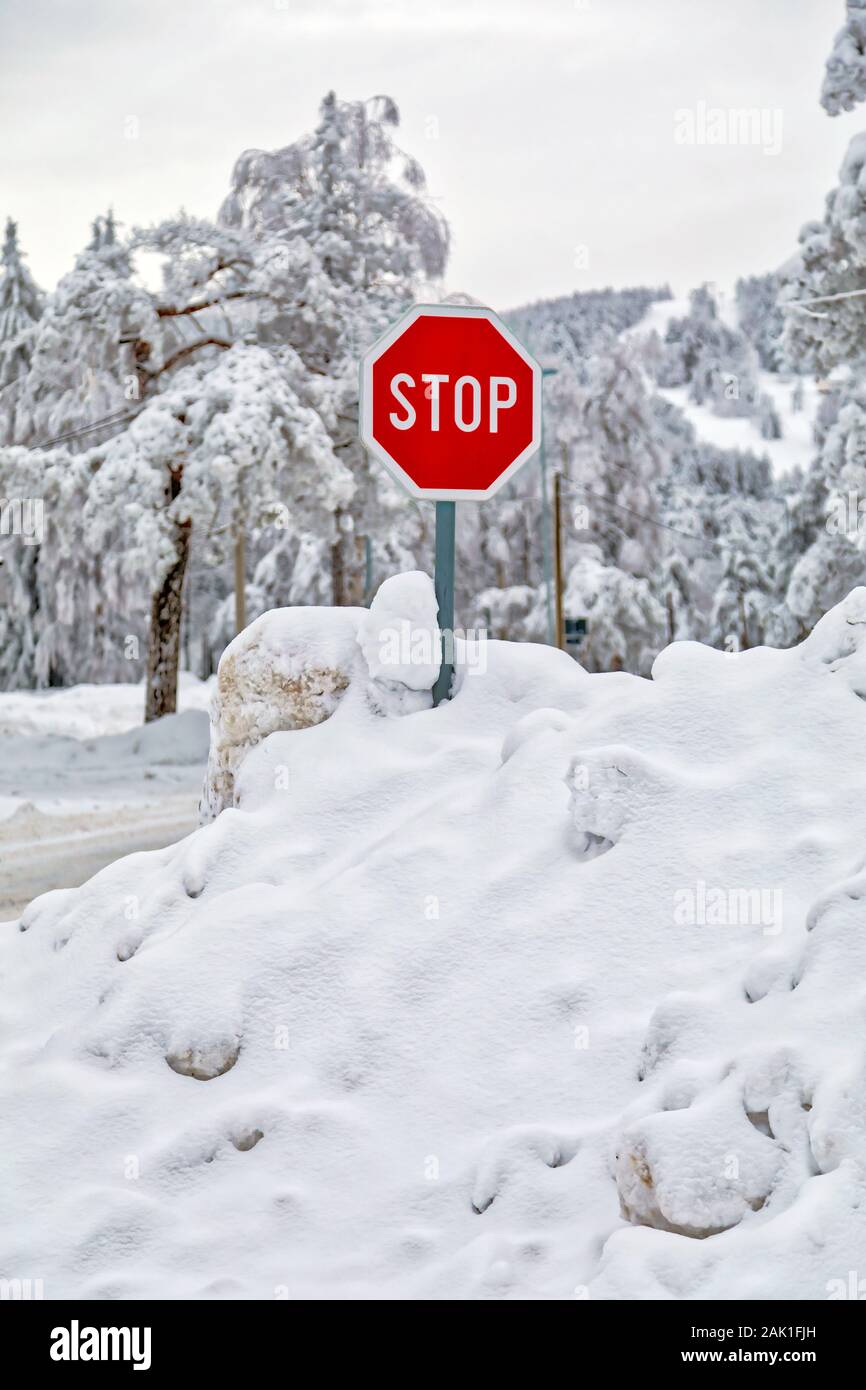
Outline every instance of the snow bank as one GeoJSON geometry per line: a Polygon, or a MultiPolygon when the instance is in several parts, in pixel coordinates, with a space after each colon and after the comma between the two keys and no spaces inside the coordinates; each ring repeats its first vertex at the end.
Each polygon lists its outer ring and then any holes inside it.
{"type": "MultiPolygon", "coordinates": [[[[40,691],[0,691],[0,737],[58,736],[72,739],[85,740],[122,733],[140,727],[144,716],[145,696],[143,683],[133,684],[78,685],[65,688],[40,691]]],[[[206,712],[212,693],[212,681],[202,681],[186,671],[179,678],[178,709],[182,713],[192,709],[206,712]]]]}
{"type": "Polygon", "coordinates": [[[3,980],[0,1142],[12,1175],[0,1190],[3,1277],[44,1276],[46,1297],[822,1297],[862,1264],[866,1238],[866,711],[856,672],[866,647],[866,590],[856,590],[799,649],[725,654],[682,642],[660,654],[650,682],[622,673],[587,675],[562,652],[490,642],[484,671],[460,679],[452,702],[395,716],[355,640],[364,614],[311,611],[303,638],[297,615],[271,615],[236,648],[237,722],[234,805],[179,845],[117,862],[79,890],[40,898],[0,940],[3,980]],[[280,687],[306,725],[268,732],[267,691],[280,687]],[[314,689],[304,672],[336,672],[314,689]]]}
{"type": "MultiPolygon", "coordinates": [[[[172,786],[194,784],[207,760],[209,743],[209,720],[204,710],[191,708],[147,725],[139,725],[122,733],[82,738],[51,733],[14,733],[0,727],[0,822],[28,803],[50,812],[77,811],[84,805],[124,804],[141,800],[143,783],[149,783],[151,796],[172,786]]],[[[39,711],[28,722],[26,708],[22,721],[26,727],[39,728],[43,721],[39,711]]],[[[77,709],[71,711],[74,725],[81,728],[77,709]]],[[[56,713],[46,721],[49,728],[56,722],[56,713]]],[[[19,692],[15,704],[24,701],[19,692]]],[[[99,714],[92,712],[94,722],[99,714]]]]}
{"type": "Polygon", "coordinates": [[[218,669],[216,689],[211,710],[211,745],[201,814],[207,819],[234,803],[235,773],[251,748],[276,731],[306,729],[329,718],[348,686],[356,659],[356,636],[363,609],[298,607],[265,613],[237,636],[224,651],[218,669]]]}
{"type": "Polygon", "coordinates": [[[358,631],[358,638],[371,678],[380,679],[389,684],[401,684],[412,690],[429,692],[437,679],[441,658],[435,591],[430,577],[421,571],[388,578],[381,586],[358,631]]]}

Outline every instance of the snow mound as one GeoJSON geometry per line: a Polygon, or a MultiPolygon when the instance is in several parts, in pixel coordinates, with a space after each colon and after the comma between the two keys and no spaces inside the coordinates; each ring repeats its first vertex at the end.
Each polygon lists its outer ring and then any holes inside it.
{"type": "MultiPolygon", "coordinates": [[[[80,685],[42,691],[0,691],[0,738],[6,735],[13,737],[54,736],[87,741],[140,728],[145,706],[144,684],[134,684],[80,685]]],[[[206,712],[211,695],[211,682],[200,680],[188,672],[182,672],[179,679],[178,703],[181,714],[191,709],[206,712]]]]}
{"type": "MultiPolygon", "coordinates": [[[[235,787],[238,768],[252,749],[274,732],[310,728],[331,717],[352,682],[364,688],[368,702],[379,713],[403,714],[430,707],[442,654],[434,589],[429,575],[413,571],[384,580],[370,609],[294,607],[264,613],[227,647],[220,661],[211,713],[210,755],[201,808],[202,820],[211,819],[228,806],[237,805],[235,787]]],[[[473,655],[461,641],[454,655],[459,674],[473,655]]]]}
{"type": "Polygon", "coordinates": [[[437,679],[441,656],[437,618],[438,611],[433,584],[429,576],[421,571],[390,577],[381,585],[369,611],[360,624],[358,638],[371,678],[404,685],[412,690],[429,692],[437,679]]]}
{"type": "Polygon", "coordinates": [[[408,712],[370,672],[357,635],[379,619],[357,611],[268,614],[238,641],[222,718],[233,805],[177,846],[120,860],[80,889],[39,898],[1,938],[0,1142],[12,1176],[0,1189],[3,1277],[41,1272],[47,1297],[106,1297],[819,1298],[862,1263],[866,1222],[866,707],[846,675],[858,658],[864,593],[856,590],[799,649],[718,653],[684,642],[661,654],[648,681],[622,673],[588,675],[561,651],[490,641],[483,670],[459,676],[451,702],[408,712]],[[296,722],[269,732],[273,704],[286,697],[296,722]],[[305,672],[331,672],[314,688],[305,672]]]}
{"type": "Polygon", "coordinates": [[[211,818],[234,803],[235,773],[251,748],[276,731],[307,729],[329,718],[348,686],[356,659],[356,638],[363,609],[296,607],[265,613],[237,636],[224,651],[218,668],[216,689],[211,708],[211,739],[207,774],[201,809],[203,818],[211,818]]]}

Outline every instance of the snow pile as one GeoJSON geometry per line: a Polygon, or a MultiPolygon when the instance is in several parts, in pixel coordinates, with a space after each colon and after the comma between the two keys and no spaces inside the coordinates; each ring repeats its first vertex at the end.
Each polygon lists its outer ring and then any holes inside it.
{"type": "MultiPolygon", "coordinates": [[[[2,1277],[43,1276],[47,1297],[820,1297],[861,1265],[866,1235],[866,738],[859,668],[866,652],[866,590],[856,590],[799,649],[728,654],[682,642],[661,653],[650,682],[620,672],[589,676],[563,652],[489,642],[483,672],[459,670],[452,702],[407,712],[370,673],[356,640],[360,615],[312,613],[302,642],[297,613],[266,615],[252,630],[267,672],[243,671],[250,690],[303,680],[306,669],[342,672],[346,687],[312,694],[314,720],[269,734],[232,764],[235,804],[179,845],[118,861],[80,889],[40,898],[0,940],[3,980],[0,1139],[9,1175],[0,1195],[2,1277]]],[[[400,617],[399,584],[385,597],[400,617]]]]}
{"type": "MultiPolygon", "coordinates": [[[[145,704],[144,684],[84,684],[41,691],[0,691],[0,737],[58,736],[78,740],[89,740],[141,728],[145,704]]],[[[188,710],[206,711],[212,694],[212,682],[200,680],[184,671],[179,678],[178,709],[182,713],[188,710]]]]}
{"type": "Polygon", "coordinates": [[[400,684],[411,690],[430,692],[437,678],[442,654],[437,621],[437,606],[434,589],[429,577],[420,571],[388,578],[381,586],[359,629],[358,638],[371,678],[381,680],[390,685],[400,684]]]}
{"type": "Polygon", "coordinates": [[[243,631],[225,650],[219,664],[211,715],[211,744],[201,813],[208,819],[235,803],[235,773],[251,748],[276,731],[306,729],[329,718],[348,686],[356,656],[355,639],[362,609],[290,608],[264,614],[243,631]]]}
{"type": "Polygon", "coordinates": [[[237,771],[251,749],[274,732],[307,729],[331,717],[353,678],[361,685],[368,674],[371,680],[367,694],[380,712],[407,712],[429,706],[441,656],[435,595],[429,575],[414,571],[384,581],[370,609],[298,607],[276,610],[260,616],[226,648],[220,661],[211,713],[211,738],[206,781],[201,807],[203,819],[210,819],[237,802],[234,785],[237,771]]]}

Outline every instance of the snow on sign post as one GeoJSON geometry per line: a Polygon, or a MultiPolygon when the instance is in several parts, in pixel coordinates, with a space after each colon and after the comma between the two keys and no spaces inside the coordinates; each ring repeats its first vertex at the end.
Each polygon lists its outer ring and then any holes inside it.
{"type": "Polygon", "coordinates": [[[539,449],[541,440],[541,369],[494,312],[484,307],[442,304],[414,306],[381,337],[361,361],[361,440],[413,497],[436,502],[435,584],[443,652],[441,670],[433,691],[435,705],[447,697],[453,672],[453,612],[456,501],[487,501],[539,449]]]}

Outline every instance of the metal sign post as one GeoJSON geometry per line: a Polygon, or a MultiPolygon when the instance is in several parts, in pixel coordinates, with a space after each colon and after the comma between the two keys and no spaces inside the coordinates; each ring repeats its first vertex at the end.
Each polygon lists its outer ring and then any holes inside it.
{"type": "Polygon", "coordinates": [[[442,654],[439,674],[432,691],[434,707],[438,705],[449,696],[454,670],[454,637],[453,633],[454,619],[455,539],[456,525],[456,504],[452,501],[437,501],[435,505],[436,515],[435,540],[435,563],[434,580],[438,611],[437,619],[442,641],[442,654]]]}

